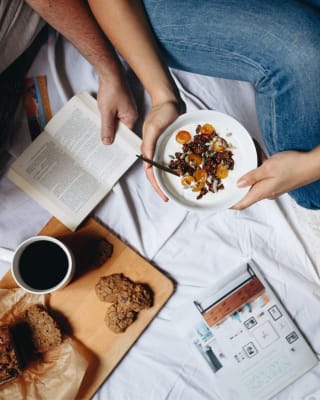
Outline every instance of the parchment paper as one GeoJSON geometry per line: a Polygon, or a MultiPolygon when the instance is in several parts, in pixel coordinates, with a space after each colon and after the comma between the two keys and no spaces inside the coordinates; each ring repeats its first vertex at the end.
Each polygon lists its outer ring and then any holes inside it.
{"type": "MultiPolygon", "coordinates": [[[[63,340],[62,344],[44,354],[41,358],[37,359],[25,367],[21,375],[17,378],[0,386],[0,400],[70,400],[75,399],[86,371],[88,364],[78,344],[68,337],[63,340]]],[[[18,318],[22,311],[30,305],[36,303],[45,304],[45,296],[29,294],[21,289],[0,289],[0,323],[12,325],[18,318]]]]}

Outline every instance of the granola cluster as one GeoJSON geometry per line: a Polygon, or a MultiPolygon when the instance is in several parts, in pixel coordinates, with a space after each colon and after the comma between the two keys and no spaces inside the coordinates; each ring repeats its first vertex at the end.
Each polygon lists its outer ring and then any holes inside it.
{"type": "Polygon", "coordinates": [[[234,167],[234,162],[232,150],[232,145],[219,135],[211,124],[207,123],[202,125],[197,125],[194,136],[187,130],[180,130],[176,136],[176,141],[182,145],[182,151],[178,152],[170,156],[171,160],[168,167],[178,172],[181,179],[181,183],[185,189],[189,189],[198,194],[196,198],[200,199],[209,192],[215,193],[220,190],[225,189],[222,181],[234,167]]]}

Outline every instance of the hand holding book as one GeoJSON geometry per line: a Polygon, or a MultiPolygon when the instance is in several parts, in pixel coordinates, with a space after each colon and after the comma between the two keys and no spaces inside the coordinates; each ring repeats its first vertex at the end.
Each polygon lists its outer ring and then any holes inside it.
{"type": "Polygon", "coordinates": [[[83,92],[76,95],[49,121],[44,130],[13,164],[9,171],[8,175],[11,180],[70,229],[74,231],[82,221],[93,209],[111,190],[114,185],[136,160],[136,155],[140,150],[141,139],[123,124],[119,122],[114,143],[110,147],[102,144],[100,136],[100,116],[96,101],[87,93],[83,92]]]}

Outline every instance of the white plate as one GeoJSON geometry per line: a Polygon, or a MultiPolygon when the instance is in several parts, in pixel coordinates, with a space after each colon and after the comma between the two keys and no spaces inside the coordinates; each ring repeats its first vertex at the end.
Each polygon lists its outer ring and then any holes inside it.
{"type": "Polygon", "coordinates": [[[218,211],[228,209],[242,199],[250,188],[238,188],[236,182],[245,173],[257,167],[257,155],[254,143],[250,135],[244,127],[235,119],[223,113],[210,110],[201,110],[181,115],[178,119],[165,130],[158,140],[155,152],[154,160],[165,165],[169,165],[171,159],[170,155],[174,156],[175,152],[181,151],[182,145],[176,142],[175,137],[179,130],[187,130],[194,136],[197,125],[209,123],[215,127],[217,134],[227,140],[227,142],[233,145],[232,149],[234,162],[234,169],[229,171],[228,178],[221,180],[225,188],[215,193],[209,192],[198,200],[196,198],[199,193],[194,192],[190,189],[184,188],[180,182],[180,178],[154,167],[155,176],[159,185],[165,194],[173,201],[181,205],[190,210],[195,210],[218,211]]]}

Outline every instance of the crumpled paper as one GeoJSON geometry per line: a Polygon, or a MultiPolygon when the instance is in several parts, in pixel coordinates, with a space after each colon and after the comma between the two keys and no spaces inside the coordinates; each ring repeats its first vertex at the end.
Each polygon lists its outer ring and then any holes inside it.
{"type": "MultiPolygon", "coordinates": [[[[88,366],[88,363],[81,351],[81,346],[68,336],[63,340],[62,344],[42,355],[41,359],[38,359],[27,365],[20,376],[11,381],[0,386],[0,400],[64,400],[71,400],[76,398],[78,392],[88,366]]],[[[46,299],[44,295],[36,295],[30,294],[20,289],[0,289],[0,324],[14,324],[21,312],[32,304],[45,304],[46,299]]]]}

